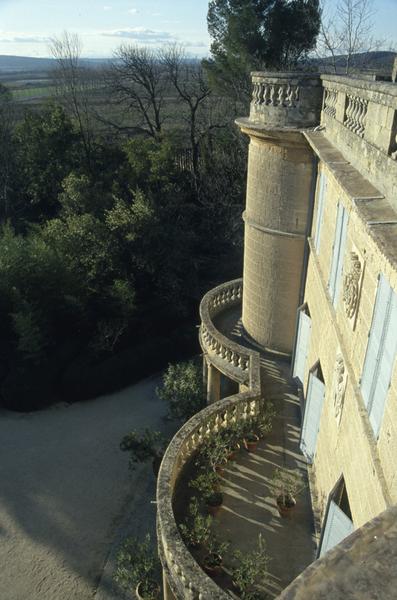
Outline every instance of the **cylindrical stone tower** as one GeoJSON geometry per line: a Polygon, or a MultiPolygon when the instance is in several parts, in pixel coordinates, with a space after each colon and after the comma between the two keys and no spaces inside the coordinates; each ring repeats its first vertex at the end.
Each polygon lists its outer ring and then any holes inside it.
{"type": "Polygon", "coordinates": [[[250,138],[246,208],[244,215],[245,233],[243,305],[242,320],[245,331],[263,348],[290,354],[292,349],[304,258],[304,252],[315,170],[313,154],[301,130],[319,124],[322,99],[322,89],[320,76],[310,73],[253,73],[254,90],[249,119],[238,119],[237,124],[250,138]]]}

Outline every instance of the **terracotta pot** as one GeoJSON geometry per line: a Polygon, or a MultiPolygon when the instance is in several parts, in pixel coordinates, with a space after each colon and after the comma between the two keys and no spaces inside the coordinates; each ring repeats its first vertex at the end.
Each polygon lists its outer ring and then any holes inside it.
{"type": "Polygon", "coordinates": [[[213,576],[220,575],[222,571],[222,557],[217,554],[207,555],[204,559],[203,564],[203,568],[209,575],[213,576]]]}
{"type": "Polygon", "coordinates": [[[225,462],[221,463],[222,464],[215,465],[215,471],[218,475],[223,476],[224,474],[224,470],[227,463],[226,459],[225,462]]]}
{"type": "Polygon", "coordinates": [[[221,493],[217,492],[215,492],[214,497],[209,499],[206,504],[208,512],[213,516],[217,516],[216,515],[219,511],[223,501],[223,497],[221,493]]]}
{"type": "Polygon", "coordinates": [[[281,500],[279,496],[276,501],[279,513],[283,518],[291,518],[291,517],[296,505],[296,500],[293,498],[291,498],[291,504],[287,505],[285,505],[281,500]]]}
{"type": "MultiPolygon", "coordinates": [[[[135,594],[138,600],[145,600],[145,596],[143,596],[141,591],[142,587],[142,582],[139,582],[135,590],[135,594]]],[[[160,587],[156,584],[154,582],[154,591],[156,596],[159,597],[160,595],[160,587]]]]}
{"type": "Polygon", "coordinates": [[[228,460],[233,461],[235,460],[240,449],[240,444],[237,444],[236,448],[232,450],[231,451],[228,456],[228,460]]]}
{"type": "Polygon", "coordinates": [[[255,452],[257,448],[259,442],[259,438],[256,434],[252,434],[252,438],[256,438],[254,439],[244,439],[244,445],[247,451],[250,452],[255,452]]]}

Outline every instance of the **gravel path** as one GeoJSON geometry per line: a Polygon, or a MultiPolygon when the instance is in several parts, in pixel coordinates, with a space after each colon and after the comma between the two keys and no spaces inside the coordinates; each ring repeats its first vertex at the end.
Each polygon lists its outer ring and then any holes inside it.
{"type": "Polygon", "coordinates": [[[154,497],[154,479],[149,465],[143,465],[131,475],[127,467],[128,457],[118,449],[121,437],[131,429],[149,427],[164,429],[165,406],[156,398],[155,389],[160,379],[153,377],[117,393],[90,401],[71,405],[59,405],[44,411],[22,415],[4,411],[0,413],[0,600],[86,600],[95,597],[102,600],[115,597],[111,582],[111,565],[114,549],[124,532],[143,533],[147,529],[153,529],[155,511],[150,502],[154,497]]]}

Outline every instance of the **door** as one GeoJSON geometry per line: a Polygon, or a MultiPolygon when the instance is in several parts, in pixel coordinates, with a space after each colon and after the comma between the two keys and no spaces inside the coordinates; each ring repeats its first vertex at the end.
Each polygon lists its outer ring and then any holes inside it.
{"type": "Polygon", "coordinates": [[[300,445],[301,450],[311,463],[314,457],[319,429],[325,393],[325,385],[321,378],[321,373],[319,365],[316,369],[310,372],[308,386],[301,436],[300,445]]]}

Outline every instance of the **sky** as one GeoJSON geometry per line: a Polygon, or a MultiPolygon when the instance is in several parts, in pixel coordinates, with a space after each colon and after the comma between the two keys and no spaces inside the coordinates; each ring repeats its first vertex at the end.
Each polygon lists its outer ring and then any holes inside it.
{"type": "MultiPolygon", "coordinates": [[[[209,0],[0,0],[0,54],[44,57],[49,56],[49,44],[51,38],[60,36],[64,30],[80,34],[83,45],[83,56],[88,57],[109,57],[121,43],[148,45],[156,47],[168,42],[177,42],[185,45],[187,52],[194,56],[206,56],[209,51],[209,37],[207,31],[206,17],[209,0]]],[[[374,0],[375,37],[389,38],[397,46],[397,0],[374,0]]],[[[336,0],[325,0],[330,4],[336,0]]]]}

